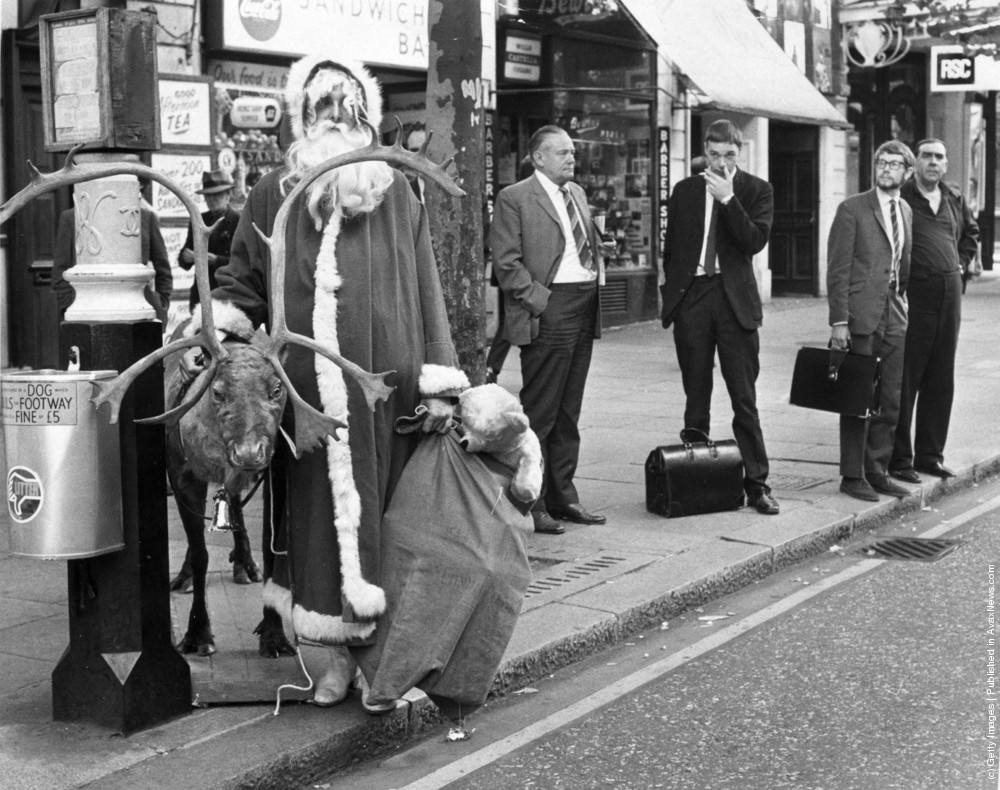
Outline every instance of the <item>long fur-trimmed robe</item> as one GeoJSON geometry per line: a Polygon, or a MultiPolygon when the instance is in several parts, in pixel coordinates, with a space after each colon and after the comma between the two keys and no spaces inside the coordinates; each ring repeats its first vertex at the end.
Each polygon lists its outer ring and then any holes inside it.
{"type": "MultiPolygon", "coordinates": [[[[368,371],[397,371],[389,380],[396,392],[372,414],[357,384],[331,363],[298,346],[289,346],[285,367],[296,389],[311,404],[341,419],[346,401],[349,439],[294,459],[287,451],[275,457],[264,534],[274,531],[275,562],[273,574],[265,586],[265,605],[277,609],[298,637],[329,644],[363,644],[371,639],[376,624],[369,618],[385,608],[379,587],[379,522],[415,440],[393,433],[395,418],[412,414],[422,395],[453,395],[469,384],[458,366],[428,231],[427,216],[401,173],[395,172],[392,186],[374,212],[352,218],[333,217],[322,231],[317,231],[301,197],[292,209],[286,239],[285,303],[290,330],[322,340],[368,371]]],[[[245,313],[254,325],[266,322],[269,252],[253,230],[253,223],[269,235],[282,198],[279,171],[267,174],[251,192],[233,242],[230,263],[217,273],[219,287],[213,291],[217,326],[222,329],[245,313]]]]}

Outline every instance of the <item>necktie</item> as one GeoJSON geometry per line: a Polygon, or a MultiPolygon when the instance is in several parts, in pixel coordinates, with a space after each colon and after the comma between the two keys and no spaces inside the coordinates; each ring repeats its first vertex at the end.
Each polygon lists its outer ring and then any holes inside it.
{"type": "Polygon", "coordinates": [[[893,249],[893,260],[892,273],[893,279],[896,279],[901,255],[901,238],[899,222],[897,214],[896,199],[890,199],[890,213],[892,229],[893,249]]]}
{"type": "Polygon", "coordinates": [[[716,273],[716,236],[718,220],[718,202],[713,199],[713,204],[707,237],[705,244],[704,269],[706,276],[714,276],[716,273]]]}
{"type": "Polygon", "coordinates": [[[559,188],[564,198],[573,236],[579,256],[581,266],[591,272],[594,268],[593,257],[581,218],[574,201],[567,187],[563,186],[559,188]]]}

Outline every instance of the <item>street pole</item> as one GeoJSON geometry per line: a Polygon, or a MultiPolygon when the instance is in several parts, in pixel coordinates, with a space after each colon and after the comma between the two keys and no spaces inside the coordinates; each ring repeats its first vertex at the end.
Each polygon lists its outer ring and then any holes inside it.
{"type": "Polygon", "coordinates": [[[987,92],[987,100],[984,110],[986,124],[985,155],[985,191],[980,223],[981,258],[984,270],[992,270],[993,266],[996,220],[995,216],[997,181],[997,139],[998,111],[997,90],[987,92]]]}
{"type": "MultiPolygon", "coordinates": [[[[127,734],[191,710],[190,668],[173,646],[170,607],[166,499],[165,442],[163,425],[137,426],[133,420],[161,414],[164,401],[162,365],[155,365],[139,377],[122,402],[119,419],[123,549],[100,556],[68,560],[69,644],[52,674],[53,715],[56,720],[88,720],[127,734]]],[[[84,145],[88,152],[74,157],[78,163],[114,164],[136,159],[135,152],[159,149],[155,14],[125,9],[125,2],[105,2],[72,11],[40,17],[45,147],[52,152],[84,145]]],[[[114,175],[77,183],[74,189],[74,266],[65,274],[77,294],[60,328],[59,349],[63,367],[72,361],[83,370],[124,370],[162,345],[162,326],[142,295],[153,274],[142,258],[143,219],[138,181],[134,175],[114,175]]],[[[59,504],[66,530],[83,529],[69,496],[59,504]]]]}
{"type": "Polygon", "coordinates": [[[435,159],[454,158],[458,173],[457,183],[468,193],[464,199],[451,198],[440,188],[429,185],[425,198],[429,213],[433,243],[459,363],[474,383],[482,383],[485,371],[486,325],[484,237],[485,131],[486,106],[489,94],[482,77],[482,12],[479,2],[446,3],[442,0],[430,0],[430,43],[427,79],[427,128],[433,135],[429,151],[435,159]]]}

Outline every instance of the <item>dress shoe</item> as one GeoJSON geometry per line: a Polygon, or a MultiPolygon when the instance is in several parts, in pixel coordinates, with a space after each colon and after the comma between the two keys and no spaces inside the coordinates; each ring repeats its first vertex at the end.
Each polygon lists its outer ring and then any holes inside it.
{"type": "Polygon", "coordinates": [[[954,472],[940,462],[930,462],[932,463],[918,465],[915,467],[917,471],[944,479],[950,478],[955,476],[954,472]]]}
{"type": "Polygon", "coordinates": [[[769,490],[761,490],[748,495],[748,504],[762,514],[767,515],[777,515],[780,511],[780,506],[769,490]]]}
{"type": "Polygon", "coordinates": [[[906,468],[890,469],[889,474],[892,477],[907,483],[918,484],[922,482],[921,478],[913,467],[904,467],[906,468]]]}
{"type": "Polygon", "coordinates": [[[549,513],[556,518],[580,524],[606,524],[606,516],[590,513],[578,503],[572,503],[557,508],[549,507],[549,513]]]}
{"type": "Polygon", "coordinates": [[[872,488],[877,492],[883,494],[900,498],[904,498],[910,494],[909,490],[895,483],[886,475],[869,475],[867,479],[872,488]]]}
{"type": "Polygon", "coordinates": [[[843,477],[840,486],[840,491],[854,498],[865,501],[876,502],[880,499],[872,486],[864,478],[847,477],[843,477]]]}
{"type": "Polygon", "coordinates": [[[531,513],[534,525],[534,532],[545,534],[563,534],[565,531],[565,527],[557,521],[548,513],[544,511],[532,511],[531,513]]]}

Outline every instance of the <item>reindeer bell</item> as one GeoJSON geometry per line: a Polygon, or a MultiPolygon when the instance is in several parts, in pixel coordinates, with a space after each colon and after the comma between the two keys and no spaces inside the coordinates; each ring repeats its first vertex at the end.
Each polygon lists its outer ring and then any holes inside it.
{"type": "Polygon", "coordinates": [[[230,505],[228,493],[224,487],[220,487],[215,494],[213,498],[215,504],[213,517],[211,525],[209,529],[210,532],[225,531],[232,531],[233,527],[230,518],[230,505]]]}

